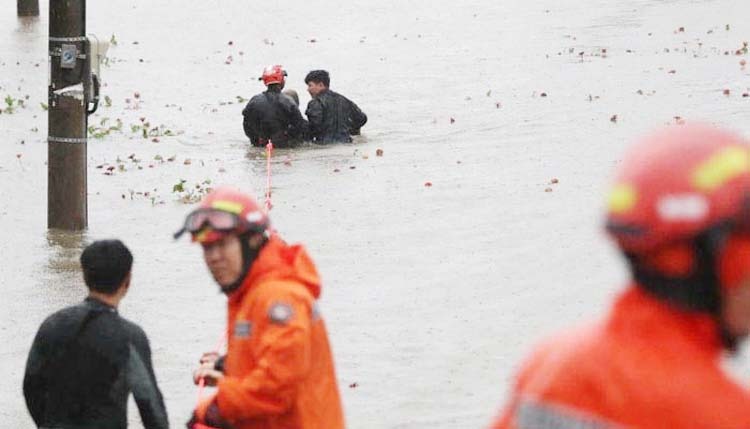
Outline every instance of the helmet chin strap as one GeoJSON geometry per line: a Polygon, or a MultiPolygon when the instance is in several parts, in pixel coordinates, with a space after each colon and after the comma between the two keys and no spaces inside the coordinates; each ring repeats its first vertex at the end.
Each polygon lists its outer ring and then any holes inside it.
{"type": "Polygon", "coordinates": [[[251,233],[244,233],[238,237],[241,243],[242,257],[243,264],[240,276],[232,283],[226,286],[220,285],[220,289],[224,294],[229,295],[240,287],[249,274],[252,265],[257,258],[261,250],[267,242],[267,238],[263,235],[263,240],[256,249],[250,248],[249,240],[251,233]]]}
{"type": "Polygon", "coordinates": [[[693,244],[696,257],[694,269],[690,275],[683,277],[668,276],[649,268],[634,254],[626,253],[625,255],[630,265],[633,276],[639,286],[656,297],[684,310],[708,314],[716,320],[719,337],[725,349],[731,352],[736,352],[739,338],[730,332],[722,313],[723,306],[721,294],[721,287],[717,269],[717,255],[724,245],[728,232],[727,225],[720,225],[705,232],[694,239],[693,244]]]}

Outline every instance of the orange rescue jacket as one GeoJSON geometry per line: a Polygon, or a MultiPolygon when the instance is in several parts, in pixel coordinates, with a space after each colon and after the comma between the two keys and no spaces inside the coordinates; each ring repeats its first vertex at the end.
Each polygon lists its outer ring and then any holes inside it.
{"type": "Polygon", "coordinates": [[[750,392],[730,379],[719,366],[722,349],[715,321],[708,316],[676,310],[633,285],[620,297],[604,323],[548,343],[537,350],[521,370],[509,402],[492,428],[540,429],[593,428],[750,428],[750,392]]]}
{"type": "Polygon", "coordinates": [[[237,429],[344,429],[344,420],[331,351],[324,322],[317,309],[316,301],[320,294],[320,280],[312,261],[301,245],[290,246],[273,236],[263,248],[240,288],[229,296],[227,333],[228,351],[224,365],[225,377],[219,382],[216,396],[206,401],[196,414],[201,415],[211,401],[216,401],[221,418],[237,429]]]}

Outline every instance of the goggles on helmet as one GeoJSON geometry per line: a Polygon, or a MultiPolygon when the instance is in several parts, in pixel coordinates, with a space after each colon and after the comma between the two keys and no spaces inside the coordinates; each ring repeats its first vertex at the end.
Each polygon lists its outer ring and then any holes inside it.
{"type": "Polygon", "coordinates": [[[197,233],[207,226],[219,232],[228,232],[240,229],[248,225],[244,222],[236,215],[225,211],[208,208],[209,209],[198,209],[192,212],[186,217],[184,225],[178,232],[173,235],[176,240],[186,232],[193,233],[197,233]]]}

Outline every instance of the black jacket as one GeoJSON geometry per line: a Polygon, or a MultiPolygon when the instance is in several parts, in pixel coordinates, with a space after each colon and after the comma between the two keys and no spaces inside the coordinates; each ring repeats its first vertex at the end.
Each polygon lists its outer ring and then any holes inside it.
{"type": "Polygon", "coordinates": [[[299,108],[291,98],[277,91],[269,90],[255,96],[248,102],[242,113],[244,118],[243,125],[245,134],[254,146],[264,146],[269,138],[275,147],[288,147],[302,141],[307,129],[307,122],[303,119],[299,108]]]}
{"type": "Polygon", "coordinates": [[[310,139],[319,143],[340,142],[352,142],[351,135],[358,135],[361,127],[367,123],[367,117],[356,104],[342,95],[330,90],[325,90],[312,99],[308,104],[306,114],[308,118],[310,139]]]}
{"type": "Polygon", "coordinates": [[[144,332],[139,326],[120,317],[115,309],[89,297],[83,303],[63,309],[49,316],[40,327],[28,357],[23,386],[27,406],[37,426],[41,427],[87,429],[121,429],[127,427],[127,403],[129,392],[133,393],[145,429],[167,429],[169,425],[166,410],[152,368],[149,342],[144,332]]]}

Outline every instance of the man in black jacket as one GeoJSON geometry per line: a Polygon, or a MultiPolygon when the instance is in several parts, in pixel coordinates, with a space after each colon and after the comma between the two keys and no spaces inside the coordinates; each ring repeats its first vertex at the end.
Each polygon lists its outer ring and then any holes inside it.
{"type": "Polygon", "coordinates": [[[261,78],[267,88],[266,91],[251,98],[242,113],[244,118],[243,125],[245,133],[254,146],[265,146],[270,139],[274,147],[291,147],[301,142],[305,135],[307,128],[307,122],[303,119],[298,106],[291,97],[283,93],[286,73],[280,65],[266,67],[261,78]]]}
{"type": "Polygon", "coordinates": [[[149,342],[143,330],[137,325],[119,316],[117,306],[129,289],[133,256],[120,240],[95,241],[85,249],[80,258],[85,282],[89,289],[89,296],[81,303],[61,310],[48,317],[41,326],[34,340],[27,362],[23,390],[28,409],[37,427],[61,429],[122,429],[127,427],[127,397],[132,391],[145,429],[167,429],[169,425],[165,406],[152,369],[149,342]]]}
{"type": "Polygon", "coordinates": [[[305,81],[312,99],[308,104],[306,112],[309,123],[309,133],[310,139],[319,143],[344,142],[352,142],[351,135],[358,135],[362,126],[367,122],[367,117],[356,104],[342,95],[330,90],[330,77],[328,72],[324,70],[313,70],[306,76],[305,81]]]}

